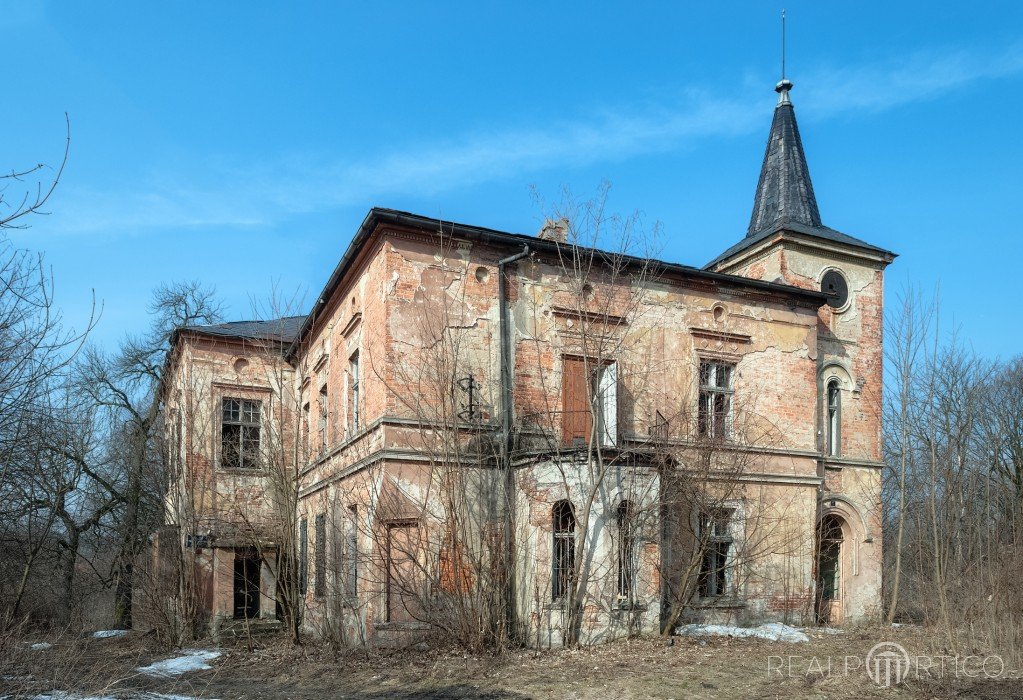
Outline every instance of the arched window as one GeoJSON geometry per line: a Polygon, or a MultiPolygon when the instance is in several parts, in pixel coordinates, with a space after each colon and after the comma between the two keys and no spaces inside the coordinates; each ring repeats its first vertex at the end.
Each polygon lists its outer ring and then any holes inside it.
{"type": "Polygon", "coordinates": [[[618,538],[617,563],[617,594],[620,600],[631,602],[634,597],[636,574],[634,520],[633,508],[629,501],[623,499],[616,509],[616,521],[618,538]]]}
{"type": "Polygon", "coordinates": [[[840,454],[841,432],[841,395],[838,378],[832,378],[827,385],[827,453],[831,456],[836,456],[840,454]]]}
{"type": "Polygon", "coordinates": [[[576,521],[572,504],[567,500],[560,500],[554,506],[552,510],[553,553],[552,560],[552,600],[561,600],[569,594],[574,575],[575,561],[575,537],[576,521]]]}

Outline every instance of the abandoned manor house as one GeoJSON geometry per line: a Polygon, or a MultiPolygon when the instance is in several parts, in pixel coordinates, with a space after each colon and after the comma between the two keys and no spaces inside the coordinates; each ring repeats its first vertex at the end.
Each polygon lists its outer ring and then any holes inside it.
{"type": "Polygon", "coordinates": [[[244,626],[287,626],[357,644],[395,644],[432,634],[556,645],[657,632],[690,622],[848,624],[877,613],[881,591],[881,439],[883,278],[896,254],[822,225],[786,80],[781,81],[747,235],[701,268],[629,255],[592,236],[594,211],[548,220],[538,235],[515,234],[379,208],[371,209],[308,313],[176,330],[161,391],[170,475],[164,527],[154,536],[155,567],[170,561],[185,575],[169,575],[164,605],[217,635],[244,626]]]}

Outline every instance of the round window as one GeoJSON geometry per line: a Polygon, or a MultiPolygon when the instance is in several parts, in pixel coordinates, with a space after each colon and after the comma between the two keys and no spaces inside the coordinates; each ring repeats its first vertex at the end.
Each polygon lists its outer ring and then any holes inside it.
{"type": "Polygon", "coordinates": [[[837,309],[844,307],[848,300],[848,284],[842,274],[836,270],[829,270],[824,275],[821,281],[821,290],[828,298],[827,302],[830,307],[837,309]]]}

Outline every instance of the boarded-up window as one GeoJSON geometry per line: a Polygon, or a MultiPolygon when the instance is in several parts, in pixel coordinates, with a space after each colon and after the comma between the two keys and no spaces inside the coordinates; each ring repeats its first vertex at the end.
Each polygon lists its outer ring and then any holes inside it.
{"type": "Polygon", "coordinates": [[[419,602],[421,590],[417,559],[418,529],[415,522],[400,522],[387,524],[385,546],[387,622],[414,622],[421,618],[419,602]]]}
{"type": "Polygon", "coordinates": [[[592,425],[592,418],[589,404],[586,362],[583,358],[565,357],[563,361],[562,392],[562,427],[564,444],[585,443],[589,441],[592,425]]]}
{"type": "Polygon", "coordinates": [[[562,420],[563,442],[567,445],[589,443],[594,415],[597,420],[597,439],[602,446],[614,446],[617,440],[617,366],[615,362],[571,357],[564,357],[563,362],[562,393],[562,420]]]}

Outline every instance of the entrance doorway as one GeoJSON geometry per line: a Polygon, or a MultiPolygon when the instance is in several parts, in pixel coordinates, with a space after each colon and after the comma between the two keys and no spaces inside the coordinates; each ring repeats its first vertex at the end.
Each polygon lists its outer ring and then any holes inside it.
{"type": "Polygon", "coordinates": [[[821,624],[836,624],[842,621],[843,573],[842,561],[844,537],[842,519],[835,515],[828,515],[823,518],[818,528],[818,547],[816,609],[817,622],[821,624]]]}
{"type": "Polygon", "coordinates": [[[235,551],[234,566],[234,619],[252,619],[259,617],[260,607],[260,577],[261,561],[257,551],[249,549],[239,549],[235,551]]]}

